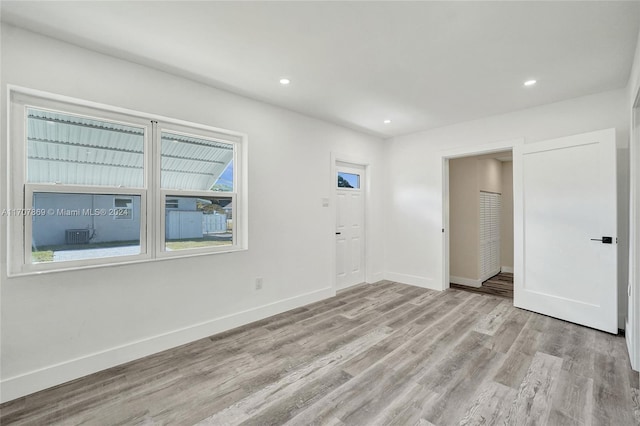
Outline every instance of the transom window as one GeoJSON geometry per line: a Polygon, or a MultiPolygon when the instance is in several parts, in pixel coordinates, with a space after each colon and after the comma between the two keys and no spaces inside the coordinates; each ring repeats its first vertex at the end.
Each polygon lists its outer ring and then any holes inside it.
{"type": "Polygon", "coordinates": [[[244,165],[242,151],[247,137],[237,133],[167,119],[159,120],[141,113],[89,106],[81,101],[52,99],[11,90],[11,167],[10,207],[5,213],[9,218],[11,243],[23,247],[22,253],[10,260],[11,274],[199,254],[242,249],[247,247],[243,224],[246,220],[240,171],[244,165]]]}
{"type": "Polygon", "coordinates": [[[351,173],[343,172],[337,172],[337,188],[341,188],[360,189],[360,175],[351,173]]]}

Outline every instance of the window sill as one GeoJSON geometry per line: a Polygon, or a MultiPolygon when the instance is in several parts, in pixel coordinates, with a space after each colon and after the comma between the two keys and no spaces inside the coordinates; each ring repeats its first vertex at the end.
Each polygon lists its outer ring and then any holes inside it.
{"type": "Polygon", "coordinates": [[[223,250],[212,252],[187,253],[181,254],[173,254],[170,256],[165,256],[154,258],[133,259],[128,261],[122,261],[66,267],[63,264],[56,268],[37,270],[28,270],[17,272],[8,272],[7,278],[17,278],[29,276],[35,276],[55,273],[68,272],[91,269],[102,268],[108,268],[125,266],[149,263],[162,262],[181,259],[208,256],[213,256],[221,254],[226,254],[238,252],[248,251],[248,248],[240,247],[235,247],[223,250]]]}

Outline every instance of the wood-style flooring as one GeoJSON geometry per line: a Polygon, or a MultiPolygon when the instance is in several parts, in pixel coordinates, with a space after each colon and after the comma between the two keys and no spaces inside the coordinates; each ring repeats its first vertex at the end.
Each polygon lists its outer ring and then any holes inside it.
{"type": "Polygon", "coordinates": [[[450,283],[451,288],[485,294],[493,295],[513,299],[513,274],[509,273],[501,272],[482,283],[481,287],[474,287],[450,283]]]}
{"type": "Polygon", "coordinates": [[[395,283],[385,282],[354,287],[332,298],[86,377],[0,406],[2,425],[86,424],[91,425],[283,425],[634,425],[640,423],[638,374],[631,370],[623,338],[515,308],[508,299],[450,289],[442,293],[395,283]]]}

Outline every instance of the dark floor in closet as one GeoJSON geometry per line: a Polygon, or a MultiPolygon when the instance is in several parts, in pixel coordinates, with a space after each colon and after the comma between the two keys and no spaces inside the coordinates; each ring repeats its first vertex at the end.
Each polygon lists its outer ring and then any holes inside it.
{"type": "Polygon", "coordinates": [[[513,299],[513,273],[501,272],[482,283],[482,287],[473,287],[451,283],[451,288],[485,294],[488,294],[513,299]]]}

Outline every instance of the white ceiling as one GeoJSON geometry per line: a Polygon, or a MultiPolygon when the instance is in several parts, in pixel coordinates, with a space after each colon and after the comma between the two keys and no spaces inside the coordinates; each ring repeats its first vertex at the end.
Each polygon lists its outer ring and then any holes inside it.
{"type": "Polygon", "coordinates": [[[137,2],[18,2],[2,0],[2,21],[102,52],[184,76],[218,87],[383,137],[399,135],[623,87],[627,84],[640,22],[640,1],[626,2],[213,2],[209,1],[137,2]],[[526,89],[521,83],[531,78],[539,80],[537,85],[526,89]],[[293,82],[285,88],[277,81],[286,75],[293,82]]]}

